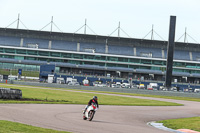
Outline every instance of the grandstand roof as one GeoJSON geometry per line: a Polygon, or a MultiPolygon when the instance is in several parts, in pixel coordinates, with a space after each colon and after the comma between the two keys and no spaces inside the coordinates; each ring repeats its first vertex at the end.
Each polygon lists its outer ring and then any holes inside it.
{"type": "MultiPolygon", "coordinates": [[[[52,40],[61,40],[77,42],[84,42],[105,44],[106,42],[106,40],[109,45],[115,44],[114,45],[128,46],[126,45],[133,46],[153,47],[157,48],[157,47],[165,49],[167,48],[168,41],[152,40],[145,39],[129,38],[119,37],[103,36],[99,35],[81,34],[70,33],[56,32],[43,31],[33,30],[16,29],[8,28],[0,28],[0,35],[3,36],[12,36],[19,37],[36,38],[52,40]]],[[[185,50],[190,51],[200,51],[200,45],[199,45],[195,43],[188,43],[176,42],[175,45],[175,49],[185,50]]]]}

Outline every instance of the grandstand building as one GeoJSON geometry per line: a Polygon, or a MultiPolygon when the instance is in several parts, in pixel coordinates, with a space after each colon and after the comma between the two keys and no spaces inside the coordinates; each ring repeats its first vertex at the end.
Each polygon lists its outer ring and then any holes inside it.
{"type": "MultiPolygon", "coordinates": [[[[147,79],[163,80],[166,71],[167,41],[162,41],[141,39],[125,38],[102,36],[82,34],[52,32],[29,30],[16,29],[4,28],[0,28],[0,69],[18,69],[39,71],[40,64],[56,64],[56,72],[68,74],[68,73],[81,74],[94,75],[107,76],[108,74],[114,77],[119,77],[126,78],[131,77],[136,79],[143,77],[147,79]]],[[[179,82],[199,82],[200,78],[200,45],[192,43],[184,43],[176,42],[175,45],[173,71],[173,78],[178,79],[179,82]]]]}

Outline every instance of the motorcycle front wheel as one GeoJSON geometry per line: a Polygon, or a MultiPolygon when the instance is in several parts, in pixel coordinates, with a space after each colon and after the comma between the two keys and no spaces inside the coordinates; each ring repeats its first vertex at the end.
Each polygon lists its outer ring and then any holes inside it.
{"type": "Polygon", "coordinates": [[[93,118],[95,113],[94,111],[89,111],[88,115],[89,117],[88,116],[89,121],[92,121],[93,118]]]}

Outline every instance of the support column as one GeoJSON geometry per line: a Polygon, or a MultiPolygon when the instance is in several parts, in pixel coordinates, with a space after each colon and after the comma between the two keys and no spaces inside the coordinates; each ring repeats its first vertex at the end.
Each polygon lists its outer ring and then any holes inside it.
{"type": "Polygon", "coordinates": [[[52,41],[49,41],[48,49],[51,49],[52,45],[52,41]]]}
{"type": "Polygon", "coordinates": [[[162,58],[165,59],[165,52],[162,48],[161,53],[162,51],[162,58]]]}
{"type": "Polygon", "coordinates": [[[108,52],[108,42],[106,38],[105,50],[106,55],[108,52]]]}
{"type": "Polygon", "coordinates": [[[167,61],[166,74],[165,83],[165,87],[168,88],[168,91],[171,87],[172,74],[173,66],[173,62],[174,46],[175,33],[176,23],[176,16],[170,16],[170,20],[169,35],[168,43],[167,52],[167,61]]]}
{"type": "Polygon", "coordinates": [[[138,55],[136,53],[136,47],[133,48],[134,56],[138,55]]]}
{"type": "Polygon", "coordinates": [[[77,43],[77,52],[80,52],[80,43],[77,43]]]}
{"type": "Polygon", "coordinates": [[[23,47],[23,40],[25,39],[21,38],[20,45],[20,47],[23,47]]]}
{"type": "Polygon", "coordinates": [[[192,62],[193,59],[192,52],[189,52],[190,59],[192,62]]]}

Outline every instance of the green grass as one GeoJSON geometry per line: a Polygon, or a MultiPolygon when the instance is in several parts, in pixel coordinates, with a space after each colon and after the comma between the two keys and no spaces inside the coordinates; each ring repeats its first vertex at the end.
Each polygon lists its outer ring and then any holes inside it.
{"type": "MultiPolygon", "coordinates": [[[[135,96],[149,97],[158,98],[171,99],[178,100],[193,101],[200,102],[200,96],[199,98],[187,97],[173,96],[165,96],[157,95],[143,94],[129,93],[112,92],[100,91],[87,90],[77,90],[79,91],[95,92],[100,93],[116,94],[124,95],[135,96]]],[[[72,90],[76,90],[78,89],[69,89],[72,90]]],[[[64,89],[62,88],[56,88],[59,89],[64,89]]]]}
{"type": "Polygon", "coordinates": [[[158,123],[163,123],[164,125],[165,126],[172,129],[189,129],[197,131],[200,131],[200,117],[191,117],[193,118],[188,118],[176,119],[172,119],[168,120],[158,121],[158,123]]]}
{"type": "MultiPolygon", "coordinates": [[[[200,102],[200,96],[199,98],[187,97],[171,96],[166,96],[156,95],[142,94],[128,93],[112,92],[100,91],[86,90],[70,89],[67,90],[74,90],[86,92],[102,93],[115,94],[125,95],[134,96],[140,96],[147,97],[160,98],[169,99],[180,100],[193,101],[200,102]]],[[[61,89],[66,90],[65,88],[52,88],[55,89],[61,89]]],[[[1,85],[5,85],[7,84],[3,84],[1,85]]],[[[49,87],[47,88],[51,88],[53,87],[49,87]]],[[[25,86],[27,85],[22,85],[25,86]]],[[[30,85],[29,87],[31,87],[30,85]]]]}
{"type": "Polygon", "coordinates": [[[60,131],[59,131],[48,129],[37,127],[32,126],[19,123],[15,122],[6,121],[2,120],[0,120],[0,133],[68,133],[70,132],[60,131]]]}
{"type": "Polygon", "coordinates": [[[172,96],[167,96],[155,95],[141,94],[129,93],[125,93],[111,92],[104,92],[98,91],[102,93],[117,94],[125,95],[136,96],[150,97],[159,98],[169,99],[180,100],[193,101],[200,102],[200,98],[186,97],[172,96]]]}
{"type": "MultiPolygon", "coordinates": [[[[12,70],[4,69],[0,69],[0,75],[10,75],[10,74],[14,75],[18,75],[18,70],[12,70]]],[[[22,71],[22,76],[36,77],[39,77],[39,71],[22,71]]]]}
{"type": "MultiPolygon", "coordinates": [[[[180,106],[181,104],[153,100],[149,100],[134,98],[123,97],[117,96],[110,96],[102,94],[90,93],[86,93],[76,92],[64,91],[68,89],[55,90],[51,90],[51,88],[47,89],[39,89],[44,87],[35,88],[31,88],[31,86],[29,86],[21,87],[16,85],[8,88],[22,89],[23,99],[24,100],[0,100],[0,103],[37,103],[64,104],[87,104],[89,100],[90,99],[95,95],[99,96],[98,100],[101,105],[118,105],[137,106],[180,106]]],[[[0,85],[3,87],[9,87],[5,85],[4,85],[0,85]]]]}

